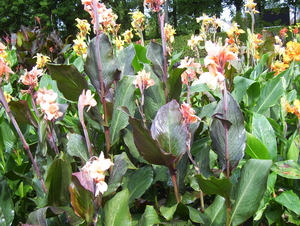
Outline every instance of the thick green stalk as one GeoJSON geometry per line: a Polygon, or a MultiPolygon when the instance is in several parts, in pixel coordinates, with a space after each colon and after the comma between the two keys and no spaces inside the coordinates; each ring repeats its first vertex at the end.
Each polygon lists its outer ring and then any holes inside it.
{"type": "Polygon", "coordinates": [[[167,168],[169,168],[169,170],[173,184],[174,188],[174,191],[177,203],[181,202],[180,201],[180,197],[179,190],[177,182],[176,169],[175,170],[172,166],[167,168]]]}

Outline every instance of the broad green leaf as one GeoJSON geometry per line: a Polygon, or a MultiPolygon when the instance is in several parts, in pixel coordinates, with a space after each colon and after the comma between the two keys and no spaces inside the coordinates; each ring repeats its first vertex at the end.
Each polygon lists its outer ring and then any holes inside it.
{"type": "Polygon", "coordinates": [[[300,201],[299,196],[295,194],[292,190],[288,190],[290,191],[285,191],[283,192],[278,196],[274,198],[274,200],[287,208],[295,213],[299,216],[300,214],[300,201]]]}
{"type": "MultiPolygon", "coordinates": [[[[250,75],[250,79],[256,80],[267,68],[267,67],[266,63],[269,57],[269,53],[265,53],[267,54],[264,54],[261,58],[259,62],[255,67],[253,71],[252,71],[250,75]]],[[[248,31],[249,33],[249,30],[248,31]]]]}
{"type": "Polygon", "coordinates": [[[194,176],[197,180],[200,188],[205,194],[217,194],[223,197],[228,200],[229,200],[231,191],[232,189],[232,184],[229,179],[225,178],[221,178],[219,179],[213,176],[206,179],[200,174],[194,176]]]}
{"type": "Polygon", "coordinates": [[[57,81],[57,86],[61,93],[63,94],[66,99],[73,101],[78,101],[78,99],[81,94],[83,89],[87,90],[88,88],[88,84],[86,80],[83,75],[80,74],[80,73],[74,65],[61,65],[47,64],[47,66],[50,72],[50,74],[53,80],[57,81]]]}
{"type": "Polygon", "coordinates": [[[86,143],[84,139],[81,135],[77,134],[73,134],[69,133],[67,137],[68,137],[67,147],[67,151],[69,155],[79,157],[84,163],[88,161],[89,157],[88,158],[88,153],[86,143]]]}
{"type": "Polygon", "coordinates": [[[140,162],[143,163],[147,163],[147,161],[143,158],[142,157],[138,151],[134,143],[134,139],[133,134],[130,130],[126,129],[124,130],[126,131],[123,137],[123,139],[126,145],[129,150],[130,154],[140,162]]]}
{"type": "Polygon", "coordinates": [[[204,215],[206,216],[205,221],[205,225],[208,226],[221,226],[225,225],[226,215],[226,207],[225,203],[226,201],[224,197],[217,195],[215,198],[214,202],[205,210],[204,215]]]}
{"type": "Polygon", "coordinates": [[[257,138],[253,135],[249,133],[247,133],[247,137],[246,146],[245,152],[251,157],[257,159],[270,159],[270,154],[268,150],[264,144],[257,138]]]}
{"type": "Polygon", "coordinates": [[[3,139],[4,148],[9,150],[14,147],[15,143],[17,140],[16,134],[15,132],[6,121],[4,121],[2,122],[0,128],[2,138],[0,139],[3,139]]]}
{"type": "Polygon", "coordinates": [[[95,212],[93,200],[94,199],[93,194],[93,193],[87,190],[82,186],[77,177],[73,175],[72,178],[72,182],[71,182],[69,187],[70,197],[71,204],[74,210],[74,213],[84,219],[87,223],[91,223],[93,218],[94,212],[95,212]]]}
{"type": "Polygon", "coordinates": [[[254,111],[258,113],[263,114],[271,107],[275,105],[282,96],[284,92],[284,90],[281,76],[276,76],[267,82],[267,84],[263,87],[260,95],[256,103],[256,106],[254,107],[254,111]]]}
{"type": "Polygon", "coordinates": [[[119,192],[111,199],[105,204],[104,209],[105,216],[104,217],[104,225],[115,226],[120,226],[120,225],[124,226],[128,226],[132,225],[131,220],[131,216],[129,210],[128,202],[129,198],[130,195],[128,190],[126,189],[124,190],[119,192]]]}
{"type": "Polygon", "coordinates": [[[151,120],[152,121],[160,107],[164,105],[166,103],[165,100],[165,96],[163,86],[163,84],[157,77],[153,72],[149,65],[145,65],[145,70],[151,72],[150,74],[150,78],[154,80],[155,84],[156,85],[151,86],[145,90],[144,91],[144,113],[146,117],[147,120],[151,120]]]}
{"type": "Polygon", "coordinates": [[[244,165],[242,169],[240,178],[238,183],[236,187],[232,191],[232,195],[231,199],[234,200],[233,203],[230,220],[230,225],[232,224],[234,226],[239,225],[244,222],[249,218],[256,212],[259,207],[262,198],[265,192],[267,185],[267,181],[270,168],[272,164],[272,160],[267,160],[249,159],[244,165]]]}
{"type": "Polygon", "coordinates": [[[118,52],[117,57],[116,59],[118,64],[118,68],[121,72],[120,79],[121,79],[126,75],[133,75],[135,74],[134,69],[132,65],[132,62],[135,56],[135,49],[133,44],[132,44],[121,50],[123,51],[118,52]]]}
{"type": "Polygon", "coordinates": [[[48,204],[52,206],[63,206],[68,205],[68,204],[70,200],[68,188],[71,181],[71,177],[72,171],[71,166],[69,162],[63,154],[62,155],[62,156],[53,162],[48,170],[46,179],[45,183],[47,188],[48,188],[48,204]]]}
{"type": "Polygon", "coordinates": [[[291,179],[300,179],[300,165],[292,160],[285,160],[287,161],[276,162],[271,168],[271,170],[275,172],[279,175],[286,178],[291,179]]]}
{"type": "Polygon", "coordinates": [[[156,211],[153,206],[151,206],[147,205],[145,211],[142,216],[137,225],[138,226],[151,226],[157,224],[159,224],[161,221],[156,211]]]}
{"type": "Polygon", "coordinates": [[[114,156],[114,163],[113,170],[109,177],[108,185],[108,189],[104,194],[104,196],[110,195],[118,189],[122,182],[123,177],[125,174],[128,168],[134,169],[135,167],[131,162],[125,152],[122,152],[122,154],[114,156]]]}
{"type": "Polygon", "coordinates": [[[124,76],[122,80],[119,81],[117,86],[115,99],[114,108],[112,119],[110,127],[110,137],[111,145],[115,144],[118,140],[119,139],[120,131],[125,128],[128,124],[128,115],[118,108],[122,106],[126,106],[129,111],[130,115],[133,115],[135,107],[134,97],[133,97],[135,89],[135,85],[134,87],[133,82],[135,80],[135,76],[124,76]]]}
{"type": "Polygon", "coordinates": [[[296,225],[300,225],[300,223],[299,214],[295,214],[294,212],[286,211],[284,213],[287,217],[288,218],[288,222],[293,224],[296,225]]]}
{"type": "Polygon", "coordinates": [[[174,214],[177,209],[178,204],[176,204],[170,207],[164,206],[163,205],[160,209],[160,211],[164,218],[168,219],[166,220],[170,220],[172,219],[174,214]]]}
{"type": "Polygon", "coordinates": [[[136,72],[140,71],[144,68],[144,64],[149,64],[152,62],[148,60],[146,56],[147,50],[144,46],[135,44],[133,44],[135,52],[135,55],[132,61],[132,65],[134,68],[136,72]]]}
{"type": "Polygon", "coordinates": [[[238,76],[234,77],[234,87],[235,87],[233,92],[232,93],[233,96],[236,100],[239,103],[243,98],[246,93],[247,90],[252,84],[257,83],[256,81],[249,79],[246,78],[241,76],[238,76]]]}
{"type": "Polygon", "coordinates": [[[252,126],[252,134],[258,139],[262,142],[262,143],[267,149],[272,160],[275,160],[277,156],[277,147],[276,136],[273,128],[265,116],[257,113],[253,113],[252,126]]]}
{"type": "Polygon", "coordinates": [[[173,70],[172,70],[166,84],[168,92],[168,99],[170,102],[173,98],[174,99],[178,101],[181,94],[182,87],[181,74],[186,70],[183,68],[177,68],[173,70]]]}
{"type": "Polygon", "coordinates": [[[4,180],[0,182],[0,221],[1,225],[11,225],[12,221],[13,223],[15,213],[13,200],[11,194],[11,190],[6,180],[4,180]]]}
{"type": "Polygon", "coordinates": [[[92,39],[88,47],[87,53],[87,57],[86,62],[84,68],[92,83],[98,93],[101,93],[100,80],[100,68],[101,71],[105,89],[106,92],[115,79],[117,74],[117,65],[116,61],[114,57],[112,44],[110,42],[108,37],[104,33],[92,39]],[[98,55],[100,51],[100,56],[98,55]],[[101,68],[98,67],[101,66],[101,68]]]}
{"type": "MultiPolygon", "coordinates": [[[[200,172],[203,176],[207,178],[208,177],[213,176],[213,172],[211,171],[209,153],[210,155],[210,146],[206,144],[202,146],[201,149],[198,149],[198,153],[195,155],[195,159],[198,169],[199,167],[200,172]]],[[[193,143],[192,150],[194,147],[194,145],[197,141],[193,143]]],[[[199,140],[198,141],[199,143],[199,140]]]]}
{"type": "Polygon", "coordinates": [[[82,224],[84,220],[74,213],[73,208],[68,206],[66,207],[57,207],[51,206],[49,207],[53,213],[58,215],[63,213],[66,214],[66,218],[67,218],[69,224],[72,225],[78,225],[82,224]]]}
{"type": "Polygon", "coordinates": [[[130,175],[128,179],[128,184],[126,188],[128,189],[130,194],[128,202],[130,206],[134,200],[141,197],[151,185],[153,180],[153,171],[151,166],[144,166],[146,167],[142,167],[136,170],[131,174],[130,175]]]}
{"type": "Polygon", "coordinates": [[[37,149],[40,154],[42,154],[42,156],[46,156],[48,147],[47,140],[48,136],[47,129],[47,121],[41,116],[40,118],[39,116],[38,123],[37,133],[38,137],[38,145],[37,149]]]}
{"type": "Polygon", "coordinates": [[[172,101],[161,107],[158,111],[156,117],[155,117],[151,126],[151,134],[154,139],[158,142],[162,152],[171,154],[176,157],[175,162],[168,162],[169,166],[173,165],[173,163],[178,162],[182,156],[187,150],[186,142],[189,142],[189,133],[186,126],[183,122],[182,113],[180,112],[179,105],[176,100],[172,100],[172,101]]]}
{"type": "Polygon", "coordinates": [[[287,159],[290,160],[294,160],[292,161],[297,162],[299,157],[300,147],[300,135],[297,136],[291,140],[291,144],[288,150],[287,155],[287,159]]]}
{"type": "Polygon", "coordinates": [[[35,127],[37,127],[37,122],[32,113],[29,107],[27,102],[24,100],[21,100],[17,101],[11,101],[9,102],[9,106],[14,116],[18,123],[22,123],[30,125],[32,125],[35,127]]]}
{"type": "Polygon", "coordinates": [[[151,133],[148,129],[146,129],[142,126],[142,122],[140,120],[130,117],[129,120],[130,125],[133,127],[133,131],[134,141],[137,149],[142,157],[148,161],[149,163],[159,165],[165,165],[170,161],[175,161],[176,157],[170,154],[162,152],[159,147],[158,143],[152,138],[151,133]]]}
{"type": "Polygon", "coordinates": [[[212,139],[213,150],[217,153],[220,164],[222,170],[226,169],[226,159],[225,155],[226,141],[225,131],[228,130],[228,141],[229,163],[230,171],[232,171],[238,164],[241,159],[244,155],[244,151],[246,144],[246,132],[244,126],[244,118],[239,106],[233,97],[228,92],[227,99],[227,118],[224,118],[224,99],[222,98],[218,104],[215,110],[215,116],[213,119],[211,126],[210,135],[212,139]],[[229,125],[226,125],[227,129],[224,128],[226,123],[229,125]]]}
{"type": "Polygon", "coordinates": [[[34,225],[47,226],[46,217],[47,212],[49,208],[48,206],[46,207],[40,208],[32,212],[28,215],[27,224],[28,225],[34,225]]]}
{"type": "Polygon", "coordinates": [[[189,212],[189,216],[192,221],[197,223],[201,223],[204,224],[206,217],[202,212],[190,206],[186,205],[187,209],[188,207],[189,212]]]}
{"type": "Polygon", "coordinates": [[[152,68],[154,72],[161,81],[163,81],[164,77],[163,79],[163,53],[162,46],[159,44],[155,42],[151,41],[148,46],[147,49],[147,57],[152,63],[152,68]]]}

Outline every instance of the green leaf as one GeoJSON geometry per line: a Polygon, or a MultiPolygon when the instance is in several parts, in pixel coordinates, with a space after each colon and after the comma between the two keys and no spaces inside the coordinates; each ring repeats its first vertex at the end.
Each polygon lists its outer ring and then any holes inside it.
{"type": "Polygon", "coordinates": [[[300,135],[296,136],[295,138],[291,137],[292,138],[290,147],[289,148],[287,154],[287,159],[290,160],[294,160],[292,161],[297,162],[299,157],[300,147],[300,135]]]}
{"type": "Polygon", "coordinates": [[[48,206],[46,207],[40,208],[32,212],[28,215],[27,224],[28,225],[35,225],[46,226],[47,224],[46,219],[46,215],[49,208],[48,206]]]}
{"type": "Polygon", "coordinates": [[[118,68],[121,72],[120,79],[121,79],[126,75],[133,75],[135,74],[134,69],[132,65],[132,62],[136,54],[134,53],[136,52],[133,44],[132,44],[121,50],[123,51],[118,52],[117,57],[116,59],[118,64],[118,68]]]}
{"type": "Polygon", "coordinates": [[[73,134],[69,133],[67,136],[68,138],[67,147],[67,151],[69,155],[79,157],[84,163],[88,161],[89,157],[88,158],[88,153],[86,143],[84,139],[81,135],[77,134],[73,134]]]}
{"type": "Polygon", "coordinates": [[[224,99],[220,100],[215,111],[215,115],[219,117],[214,117],[211,126],[210,135],[212,139],[213,150],[217,153],[220,164],[222,170],[226,169],[226,165],[225,150],[226,146],[225,137],[225,128],[223,123],[231,124],[231,126],[227,125],[228,135],[228,147],[229,157],[230,171],[232,171],[238,164],[241,159],[244,155],[244,150],[246,146],[246,132],[244,126],[244,118],[239,106],[233,97],[228,92],[227,99],[227,119],[224,118],[224,99]]]}
{"type": "Polygon", "coordinates": [[[252,71],[250,75],[250,79],[256,80],[267,68],[267,67],[266,63],[269,57],[269,53],[265,53],[267,54],[264,54],[261,58],[259,62],[255,67],[253,71],[252,71]]]}
{"type": "Polygon", "coordinates": [[[166,84],[168,92],[168,99],[170,102],[173,98],[174,99],[178,101],[181,94],[182,86],[181,75],[185,70],[185,68],[177,68],[173,70],[172,70],[166,84]]]}
{"type": "Polygon", "coordinates": [[[276,136],[273,128],[265,116],[257,113],[253,113],[252,126],[252,134],[262,142],[262,143],[267,149],[272,160],[275,160],[277,156],[277,147],[276,136]]]}
{"type": "Polygon", "coordinates": [[[268,150],[264,144],[257,138],[253,135],[249,133],[247,133],[247,139],[245,152],[251,157],[257,159],[270,159],[270,154],[268,150]]]}
{"type": "Polygon", "coordinates": [[[229,200],[231,191],[232,189],[232,184],[229,179],[225,178],[221,178],[219,179],[213,176],[206,179],[200,174],[194,176],[197,180],[200,188],[205,194],[217,194],[223,197],[228,200],[229,200]]]}
{"type": "Polygon", "coordinates": [[[285,160],[287,161],[276,162],[271,168],[271,170],[275,172],[279,175],[286,178],[291,179],[300,179],[300,165],[292,160],[285,160]]]}
{"type": "Polygon", "coordinates": [[[144,166],[146,167],[142,167],[136,170],[131,174],[130,175],[128,179],[128,184],[126,188],[128,189],[130,194],[128,202],[129,202],[129,205],[136,199],[141,197],[151,185],[153,180],[153,171],[151,166],[144,166]]]}
{"type": "Polygon", "coordinates": [[[130,115],[133,115],[135,108],[135,104],[133,94],[134,96],[135,87],[132,82],[136,79],[135,78],[134,76],[124,76],[122,80],[119,81],[117,87],[113,114],[110,129],[110,135],[111,145],[115,144],[118,141],[120,133],[120,130],[124,129],[128,124],[128,115],[122,111],[118,109],[118,108],[122,106],[126,106],[129,111],[130,115]]]}
{"type": "Polygon", "coordinates": [[[156,84],[144,90],[144,113],[145,115],[147,120],[151,120],[152,121],[160,107],[164,105],[165,103],[165,96],[163,86],[163,84],[152,71],[149,67],[149,65],[145,65],[145,70],[151,72],[150,74],[150,78],[154,80],[155,83],[156,84]]]}
{"type": "Polygon", "coordinates": [[[151,206],[147,205],[145,211],[142,216],[141,218],[138,222],[137,226],[151,226],[157,224],[159,224],[161,221],[156,211],[153,206],[151,206]]]}
{"type": "Polygon", "coordinates": [[[163,81],[164,77],[163,79],[163,53],[162,46],[159,44],[155,42],[151,41],[148,46],[147,49],[147,57],[152,63],[152,68],[154,72],[161,81],[163,81]]]}
{"type": "Polygon", "coordinates": [[[84,220],[74,213],[73,208],[68,206],[66,207],[55,207],[51,206],[49,207],[54,214],[58,215],[63,213],[67,214],[66,215],[67,220],[70,225],[78,225],[82,224],[84,220]]]}
{"type": "Polygon", "coordinates": [[[164,218],[168,219],[166,220],[170,220],[172,219],[174,214],[177,209],[178,204],[176,204],[170,207],[162,206],[161,205],[160,211],[164,218]]]}
{"type": "Polygon", "coordinates": [[[80,73],[74,65],[61,65],[47,64],[47,66],[50,72],[52,79],[57,81],[57,86],[59,90],[64,96],[67,99],[73,101],[78,101],[78,99],[81,94],[83,89],[87,90],[88,89],[88,85],[86,79],[80,73]]]}
{"type": "Polygon", "coordinates": [[[282,96],[284,92],[283,84],[281,76],[276,76],[267,82],[267,83],[263,88],[254,108],[254,111],[258,113],[263,114],[271,107],[275,105],[282,96]]]}
{"type": "MultiPolygon", "coordinates": [[[[176,100],[172,100],[172,101],[161,107],[157,113],[156,117],[155,117],[151,126],[151,134],[153,138],[157,141],[162,152],[166,153],[171,154],[176,157],[175,162],[177,162],[181,159],[182,156],[187,150],[186,142],[189,142],[189,133],[186,126],[183,122],[182,113],[180,112],[179,105],[176,100]]],[[[169,166],[173,165],[174,162],[168,162],[169,166]]]]}
{"type": "Polygon", "coordinates": [[[67,205],[70,201],[69,193],[68,188],[70,184],[72,171],[71,166],[69,162],[63,154],[62,155],[62,156],[54,161],[53,162],[49,168],[48,171],[45,183],[47,188],[48,188],[48,204],[52,206],[63,206],[67,205]]]}
{"type": "Polygon", "coordinates": [[[135,167],[131,162],[125,152],[122,152],[122,154],[114,156],[114,165],[112,173],[110,175],[108,183],[108,189],[104,194],[104,196],[107,196],[112,194],[118,189],[122,182],[123,177],[125,174],[128,168],[134,169],[135,167]]]}
{"type": "Polygon", "coordinates": [[[74,210],[74,213],[81,217],[81,218],[85,219],[86,223],[91,223],[92,221],[95,210],[93,201],[94,197],[93,198],[93,193],[83,187],[76,176],[72,175],[72,181],[70,184],[69,188],[71,204],[74,210]]]}
{"type": "Polygon", "coordinates": [[[189,212],[189,216],[192,221],[197,223],[201,223],[204,224],[206,217],[202,212],[190,206],[186,205],[187,209],[188,207],[189,212]]]}
{"type": "Polygon", "coordinates": [[[114,197],[107,202],[104,207],[104,214],[105,212],[104,219],[104,225],[114,226],[118,226],[122,225],[123,226],[130,226],[131,224],[131,216],[129,210],[128,204],[129,196],[130,195],[128,190],[126,189],[122,191],[117,193],[114,197]]]}
{"type": "Polygon", "coordinates": [[[240,224],[244,222],[249,218],[256,212],[259,207],[262,198],[265,192],[267,185],[267,181],[270,168],[272,164],[272,160],[267,160],[249,159],[244,165],[242,169],[240,178],[238,184],[232,192],[232,200],[234,200],[229,224],[235,226],[240,224]]]}
{"type": "Polygon", "coordinates": [[[32,113],[29,107],[27,102],[24,100],[21,100],[17,101],[11,101],[9,102],[9,106],[14,116],[18,123],[22,123],[30,125],[32,125],[35,127],[37,127],[37,122],[32,113]]]}
{"type": "Polygon", "coordinates": [[[278,196],[274,198],[275,201],[284,206],[295,213],[299,216],[300,214],[300,200],[298,196],[291,190],[287,191],[282,192],[279,196],[278,196]]]}
{"type": "Polygon", "coordinates": [[[234,87],[235,87],[233,92],[232,93],[233,97],[235,98],[238,103],[242,100],[248,89],[252,84],[257,83],[259,83],[254,80],[248,79],[244,77],[240,76],[236,76],[235,78],[234,76],[234,87]]]}
{"type": "Polygon", "coordinates": [[[11,194],[11,189],[10,189],[8,184],[6,180],[0,182],[0,215],[1,225],[11,225],[12,221],[13,223],[15,213],[13,200],[11,194]]]}
{"type": "Polygon", "coordinates": [[[92,39],[88,47],[86,63],[84,68],[92,83],[98,93],[101,93],[100,80],[100,75],[99,70],[98,63],[100,63],[102,66],[101,70],[105,89],[106,92],[115,79],[117,74],[117,64],[113,52],[113,48],[106,34],[102,34],[92,39]],[[97,62],[99,58],[99,51],[101,58],[101,62],[97,62]]]}
{"type": "Polygon", "coordinates": [[[225,202],[226,202],[224,197],[217,195],[215,198],[214,202],[205,210],[204,215],[208,218],[205,218],[205,225],[208,226],[221,226],[225,225],[226,215],[226,207],[225,202]]]}
{"type": "Polygon", "coordinates": [[[136,44],[134,44],[135,56],[132,63],[135,70],[137,72],[142,70],[144,66],[142,65],[146,64],[150,64],[152,62],[148,60],[146,56],[147,52],[147,50],[144,46],[136,44]]]}

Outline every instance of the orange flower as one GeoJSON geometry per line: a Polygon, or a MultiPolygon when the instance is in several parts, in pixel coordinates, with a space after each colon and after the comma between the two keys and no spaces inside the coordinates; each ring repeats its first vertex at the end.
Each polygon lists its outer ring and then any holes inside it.
{"type": "Polygon", "coordinates": [[[143,91],[151,86],[153,86],[155,83],[153,79],[150,79],[150,72],[147,73],[144,68],[142,71],[138,72],[138,74],[134,82],[132,83],[137,87],[135,88],[139,88],[143,94],[143,91]]]}
{"type": "Polygon", "coordinates": [[[288,63],[294,60],[295,61],[300,61],[300,43],[291,41],[287,43],[284,56],[283,55],[283,59],[285,63],[288,63]]]}
{"type": "Polygon", "coordinates": [[[8,76],[10,73],[14,73],[13,72],[9,66],[8,67],[7,63],[5,63],[4,59],[0,57],[0,75],[1,77],[4,73],[6,78],[8,81],[8,76]]]}
{"type": "Polygon", "coordinates": [[[290,65],[286,64],[283,62],[275,61],[277,62],[272,63],[271,65],[271,69],[276,72],[274,75],[275,76],[279,74],[281,72],[287,69],[289,66],[290,65]]]}
{"type": "Polygon", "coordinates": [[[288,30],[285,26],[284,28],[280,30],[280,36],[283,37],[287,36],[287,34],[285,34],[289,31],[288,30]]]}
{"type": "Polygon", "coordinates": [[[184,103],[181,105],[180,112],[181,112],[184,119],[184,122],[187,124],[194,123],[201,119],[195,115],[195,111],[194,110],[190,105],[191,104],[184,103]]]}
{"type": "Polygon", "coordinates": [[[294,28],[293,31],[294,34],[298,34],[299,33],[299,29],[298,28],[294,28]]]}
{"type": "Polygon", "coordinates": [[[39,77],[43,74],[43,70],[41,69],[36,69],[38,68],[37,64],[29,73],[25,68],[25,74],[20,77],[19,82],[21,82],[25,85],[30,86],[33,88],[37,86],[38,84],[38,77],[39,77]]]}
{"type": "Polygon", "coordinates": [[[286,111],[290,113],[295,114],[298,118],[300,121],[300,100],[296,99],[295,101],[294,99],[293,106],[288,103],[286,103],[285,108],[286,111]]]}
{"type": "Polygon", "coordinates": [[[164,3],[164,0],[144,0],[144,5],[145,7],[148,3],[149,5],[148,4],[149,9],[150,9],[154,12],[159,12],[160,10],[161,5],[164,3]]]}

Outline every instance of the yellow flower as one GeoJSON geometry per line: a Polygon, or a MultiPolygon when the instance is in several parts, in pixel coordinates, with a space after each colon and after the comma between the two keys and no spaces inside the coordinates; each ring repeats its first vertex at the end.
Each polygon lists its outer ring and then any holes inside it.
{"type": "Polygon", "coordinates": [[[50,63],[50,59],[49,57],[39,53],[38,52],[36,57],[37,59],[37,63],[36,61],[37,68],[43,68],[49,61],[50,63]]]}
{"type": "Polygon", "coordinates": [[[4,96],[8,104],[12,99],[13,97],[8,93],[5,91],[4,92],[4,96]]]}
{"type": "Polygon", "coordinates": [[[131,43],[131,39],[133,38],[132,29],[128,30],[127,30],[121,35],[124,36],[124,42],[127,43],[131,43]]]}
{"type": "Polygon", "coordinates": [[[279,74],[281,72],[285,70],[289,67],[289,65],[284,63],[284,62],[277,61],[271,64],[271,69],[275,72],[277,72],[273,75],[275,76],[279,74]]]}
{"type": "Polygon", "coordinates": [[[170,42],[170,43],[174,42],[174,34],[176,34],[175,30],[173,29],[171,25],[166,23],[164,29],[165,36],[166,42],[170,42]]]}
{"type": "Polygon", "coordinates": [[[285,110],[289,113],[295,114],[298,118],[300,121],[300,100],[296,99],[295,101],[294,99],[293,106],[288,103],[286,103],[285,108],[285,110]]]}
{"type": "MultiPolygon", "coordinates": [[[[141,31],[144,30],[145,16],[143,13],[138,10],[132,13],[129,14],[132,14],[132,20],[131,24],[133,28],[137,31],[141,31]]],[[[138,34],[139,36],[139,33],[138,34]]]]}
{"type": "Polygon", "coordinates": [[[120,36],[116,36],[114,42],[114,43],[116,46],[118,50],[122,50],[124,47],[124,40],[122,40],[120,36]]]}
{"type": "Polygon", "coordinates": [[[202,24],[206,26],[207,25],[213,22],[214,20],[214,18],[212,17],[207,16],[204,12],[203,15],[200,17],[196,18],[196,22],[199,23],[200,23],[201,20],[202,22],[202,24]]]}
{"type": "Polygon", "coordinates": [[[285,63],[288,63],[294,60],[295,61],[300,61],[300,43],[291,41],[287,43],[285,50],[285,54],[283,55],[283,59],[285,63]]]}
{"type": "Polygon", "coordinates": [[[82,20],[78,18],[75,19],[77,23],[76,27],[80,30],[79,35],[81,37],[86,37],[87,34],[90,34],[90,29],[91,31],[90,24],[86,21],[88,20],[82,20]]]}
{"type": "Polygon", "coordinates": [[[192,50],[195,49],[200,42],[201,41],[203,41],[203,38],[201,36],[195,35],[197,36],[192,35],[190,40],[188,40],[188,47],[189,45],[192,50]]]}
{"type": "Polygon", "coordinates": [[[82,56],[86,54],[87,52],[87,45],[85,41],[85,38],[77,36],[77,39],[73,40],[74,44],[73,46],[73,50],[75,51],[77,55],[82,56]]]}
{"type": "Polygon", "coordinates": [[[251,13],[251,12],[255,14],[255,13],[259,13],[259,11],[255,10],[255,6],[256,8],[257,3],[254,3],[253,0],[247,0],[247,2],[244,6],[245,8],[245,12],[247,13],[251,13]]]}

